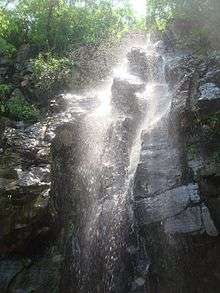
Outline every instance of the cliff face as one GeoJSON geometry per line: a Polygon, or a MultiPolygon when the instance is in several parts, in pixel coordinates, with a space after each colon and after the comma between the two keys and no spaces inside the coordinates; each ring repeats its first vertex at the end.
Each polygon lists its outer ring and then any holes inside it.
{"type": "Polygon", "coordinates": [[[63,119],[58,114],[55,116],[51,116],[42,121],[31,126],[24,123],[16,124],[6,120],[2,134],[1,142],[0,167],[0,209],[1,213],[0,222],[0,252],[1,256],[0,261],[0,292],[15,292],[21,288],[28,290],[31,288],[36,288],[42,292],[47,292],[48,287],[52,288],[57,286],[59,266],[61,258],[57,245],[54,244],[59,228],[54,212],[53,203],[51,202],[50,187],[51,183],[50,166],[51,162],[50,155],[50,148],[51,142],[54,136],[54,129],[59,122],[63,119]]]}
{"type": "MultiPolygon", "coordinates": [[[[171,97],[171,110],[150,132],[146,131],[142,138],[141,158],[136,172],[134,188],[135,212],[140,230],[140,234],[151,262],[148,286],[151,292],[217,292],[220,284],[219,271],[219,223],[219,131],[220,108],[219,89],[220,83],[219,74],[220,64],[218,58],[208,58],[202,61],[191,55],[171,58],[166,61],[165,75],[171,97]]],[[[161,108],[164,103],[161,99],[161,108]]]]}
{"type": "MultiPolygon", "coordinates": [[[[176,56],[167,53],[164,71],[165,81],[161,76],[162,56],[146,58],[143,52],[135,49],[128,57],[133,74],[142,78],[142,83],[134,83],[115,78],[112,87],[112,109],[120,118],[106,134],[108,147],[103,148],[102,160],[114,159],[114,166],[100,167],[99,163],[87,166],[90,172],[88,177],[79,175],[79,167],[89,151],[89,135],[86,141],[82,141],[82,130],[86,134],[88,130],[88,125],[80,123],[91,110],[97,107],[95,98],[91,97],[70,96],[65,99],[60,97],[52,103],[45,120],[31,126],[6,120],[1,124],[0,143],[0,208],[1,212],[0,223],[0,291],[6,292],[73,292],[76,282],[74,278],[80,254],[78,243],[79,230],[85,219],[82,215],[82,207],[86,208],[91,202],[93,194],[103,203],[104,216],[99,224],[100,231],[108,239],[103,223],[111,230],[120,218],[120,212],[116,209],[109,211],[110,202],[109,195],[114,190],[113,183],[117,182],[119,187],[124,184],[131,150],[137,129],[148,112],[149,124],[155,114],[162,119],[142,132],[140,157],[134,179],[132,204],[128,206],[134,210],[138,248],[126,243],[120,244],[123,250],[120,260],[127,259],[117,267],[124,268],[122,282],[132,283],[130,292],[185,292],[218,292],[220,284],[220,256],[219,249],[220,209],[219,174],[220,152],[219,128],[220,116],[220,60],[216,57],[198,58],[192,55],[176,56]],[[150,106],[148,101],[140,103],[136,94],[142,94],[145,86],[156,75],[158,80],[153,90],[158,99],[150,106]],[[100,181],[96,188],[89,191],[90,177],[94,172],[101,172],[100,181]],[[143,253],[139,263],[132,258],[143,253]],[[133,263],[137,263],[138,277],[133,267],[133,263]],[[110,222],[113,212],[117,217],[110,222]]],[[[123,233],[129,229],[126,214],[124,224],[118,231],[124,236],[118,240],[127,240],[123,233]]],[[[92,265],[98,260],[92,260],[93,251],[88,250],[90,259],[91,279],[94,273],[92,265]]],[[[101,237],[92,233],[94,243],[101,237]]],[[[105,266],[104,261],[99,264],[102,270],[105,266]]],[[[97,246],[105,243],[104,237],[97,246]]],[[[130,287],[124,284],[119,288],[126,288],[130,287]]],[[[102,293],[101,289],[97,286],[96,291],[102,293]]],[[[98,249],[95,255],[102,255],[98,249]]]]}

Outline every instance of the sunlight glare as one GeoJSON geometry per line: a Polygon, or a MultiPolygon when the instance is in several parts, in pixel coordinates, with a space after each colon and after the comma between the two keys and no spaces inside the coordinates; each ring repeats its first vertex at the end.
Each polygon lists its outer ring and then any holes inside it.
{"type": "Polygon", "coordinates": [[[146,14],[146,0],[131,0],[131,5],[135,13],[139,16],[140,16],[144,17],[146,14]]]}

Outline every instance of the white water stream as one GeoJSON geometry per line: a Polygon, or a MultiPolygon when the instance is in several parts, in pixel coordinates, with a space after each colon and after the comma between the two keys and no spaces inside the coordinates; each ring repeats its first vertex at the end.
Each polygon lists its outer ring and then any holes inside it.
{"type": "Polygon", "coordinates": [[[72,111],[83,115],[81,139],[83,159],[77,171],[85,185],[85,203],[81,209],[81,223],[73,243],[74,264],[73,265],[77,281],[76,292],[86,293],[95,292],[105,293],[110,292],[122,292],[120,288],[127,261],[122,258],[125,256],[128,218],[127,209],[127,197],[129,187],[140,158],[141,136],[143,132],[150,132],[167,112],[170,106],[170,98],[164,76],[164,59],[155,52],[153,45],[148,42],[144,49],[148,58],[153,60],[149,71],[150,76],[144,86],[144,90],[132,90],[144,84],[137,75],[132,75],[129,71],[128,61],[124,59],[121,65],[114,70],[112,76],[103,88],[88,93],[87,97],[71,95],[67,97],[72,105],[72,111]],[[93,110],[87,111],[88,101],[92,101],[93,110]],[[116,97],[114,97],[114,90],[116,86],[116,97]],[[158,65],[154,62],[159,60],[158,65]]]}

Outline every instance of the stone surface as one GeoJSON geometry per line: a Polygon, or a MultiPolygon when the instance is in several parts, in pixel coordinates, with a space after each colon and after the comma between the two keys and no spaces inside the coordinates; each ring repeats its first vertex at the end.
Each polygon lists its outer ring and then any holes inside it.
{"type": "Polygon", "coordinates": [[[191,184],[187,186],[182,186],[166,191],[159,195],[153,197],[149,197],[135,202],[136,204],[137,216],[140,221],[141,225],[147,225],[156,222],[160,222],[186,211],[189,206],[200,202],[199,196],[197,192],[197,186],[191,184]]]}
{"type": "Polygon", "coordinates": [[[220,89],[216,84],[209,82],[211,83],[206,83],[200,86],[199,88],[200,94],[199,101],[208,100],[216,99],[220,99],[220,89]]]}
{"type": "MultiPolygon", "coordinates": [[[[134,209],[138,234],[132,234],[136,244],[127,249],[131,259],[129,269],[136,264],[131,280],[131,292],[142,293],[146,291],[167,293],[174,292],[188,293],[203,292],[218,293],[220,285],[220,273],[219,234],[220,228],[219,165],[219,98],[220,70],[218,62],[214,59],[199,60],[193,55],[170,56],[166,59],[165,76],[168,84],[164,83],[161,67],[163,60],[159,53],[162,49],[158,42],[155,55],[147,54],[136,48],[128,54],[130,73],[135,74],[133,79],[116,78],[112,86],[112,108],[117,121],[109,125],[107,145],[104,150],[102,159],[106,162],[110,158],[114,164],[106,164],[101,170],[98,160],[92,165],[84,159],[88,157],[90,143],[96,136],[85,126],[87,114],[96,108],[96,98],[76,95],[61,96],[52,101],[46,120],[31,126],[25,124],[6,121],[0,124],[0,225],[0,292],[68,292],[76,287],[76,272],[81,263],[79,246],[84,234],[77,234],[89,213],[95,221],[96,210],[87,208],[97,194],[102,207],[102,215],[100,229],[89,234],[99,248],[94,255],[90,245],[85,257],[90,260],[88,270],[93,278],[96,263],[100,262],[106,248],[111,247],[111,240],[103,248],[102,244],[108,237],[107,228],[115,228],[120,223],[122,211],[118,210],[110,196],[116,190],[122,193],[129,163],[129,154],[139,126],[145,117],[145,111],[149,110],[149,121],[154,114],[158,119],[150,122],[150,128],[143,131],[141,138],[141,153],[134,180],[134,209]],[[145,82],[156,80],[155,88],[144,97],[145,82]],[[97,174],[101,174],[96,187],[90,184],[97,174]],[[159,95],[159,101],[150,106],[150,101],[159,95]],[[52,173],[50,170],[51,160],[50,149],[52,143],[52,173]],[[110,221],[114,211],[117,217],[110,221]],[[88,169],[93,172],[83,172],[88,169]],[[52,188],[50,184],[52,174],[52,188]]],[[[18,53],[13,79],[16,96],[28,90],[29,76],[32,72],[31,64],[25,61],[28,57],[29,49],[24,46],[18,53]]],[[[4,81],[10,69],[10,61],[0,58],[0,79],[4,81]]],[[[127,258],[126,247],[123,247],[121,260],[127,258]]],[[[121,261],[119,270],[123,269],[121,261]]]]}
{"type": "Polygon", "coordinates": [[[197,207],[191,207],[187,208],[183,211],[182,211],[177,215],[166,220],[164,225],[165,233],[172,234],[181,233],[185,234],[186,233],[203,233],[204,229],[202,221],[202,217],[200,208],[199,206],[197,207]]]}
{"type": "MultiPolygon", "coordinates": [[[[147,283],[148,289],[153,292],[188,292],[193,293],[197,291],[205,292],[211,290],[216,293],[220,285],[220,279],[216,277],[219,273],[219,266],[216,266],[216,260],[220,260],[220,255],[216,248],[219,242],[219,173],[217,168],[219,159],[218,153],[219,145],[219,115],[218,61],[207,59],[202,61],[191,55],[167,58],[165,68],[165,76],[169,86],[171,105],[168,115],[164,116],[155,126],[143,133],[140,160],[136,171],[134,185],[134,203],[135,215],[139,225],[141,236],[145,244],[146,251],[151,261],[147,283]]],[[[158,99],[163,99],[163,92],[157,94],[158,99]]]]}

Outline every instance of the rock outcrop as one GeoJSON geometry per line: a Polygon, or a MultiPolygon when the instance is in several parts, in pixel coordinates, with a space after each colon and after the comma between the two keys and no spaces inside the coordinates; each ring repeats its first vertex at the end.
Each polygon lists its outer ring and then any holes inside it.
{"type": "MultiPolygon", "coordinates": [[[[178,56],[168,55],[162,58],[160,53],[164,52],[162,43],[158,43],[150,54],[146,54],[135,47],[128,55],[129,69],[134,78],[114,78],[111,90],[110,116],[96,123],[97,98],[92,96],[88,97],[67,95],[65,100],[61,95],[52,101],[47,117],[42,121],[31,126],[2,119],[0,128],[0,292],[96,292],[146,292],[173,293],[218,292],[220,284],[220,255],[219,251],[220,211],[220,152],[219,128],[220,116],[220,63],[217,57],[197,58],[191,55],[178,56]],[[148,128],[142,131],[140,156],[134,178],[129,182],[131,153],[140,125],[146,120],[148,128]],[[149,92],[143,99],[148,81],[150,85],[149,92]],[[129,213],[133,207],[134,220],[129,213]]],[[[6,80],[11,67],[9,60],[1,60],[0,79],[6,80]]],[[[29,79],[19,80],[19,85],[12,90],[24,93],[29,79]]],[[[13,74],[20,74],[19,60],[28,54],[28,48],[24,48],[13,74]]]]}
{"type": "Polygon", "coordinates": [[[208,58],[202,61],[193,56],[189,55],[167,59],[165,74],[171,96],[171,107],[169,112],[149,131],[142,135],[142,144],[140,161],[136,172],[134,186],[135,212],[139,227],[140,235],[151,263],[146,286],[150,292],[217,292],[220,285],[219,273],[220,269],[219,264],[220,255],[218,249],[220,240],[219,235],[219,214],[218,210],[219,204],[219,186],[218,182],[219,170],[219,120],[220,116],[218,72],[219,68],[219,62],[217,58],[208,58]]]}
{"type": "Polygon", "coordinates": [[[51,143],[55,135],[54,131],[59,124],[63,121],[63,114],[68,116],[68,112],[64,112],[66,103],[62,97],[57,97],[56,101],[54,101],[48,111],[48,116],[43,120],[33,125],[29,125],[23,122],[15,122],[1,118],[0,156],[0,212],[1,210],[0,222],[0,292],[15,292],[33,290],[40,292],[48,292],[49,288],[53,288],[58,291],[59,283],[59,277],[58,273],[62,262],[62,256],[57,244],[59,242],[58,235],[60,227],[55,207],[51,193],[51,158],[50,151],[51,143]],[[59,113],[56,111],[59,103],[59,113]],[[55,238],[57,242],[54,243],[55,238]]]}

